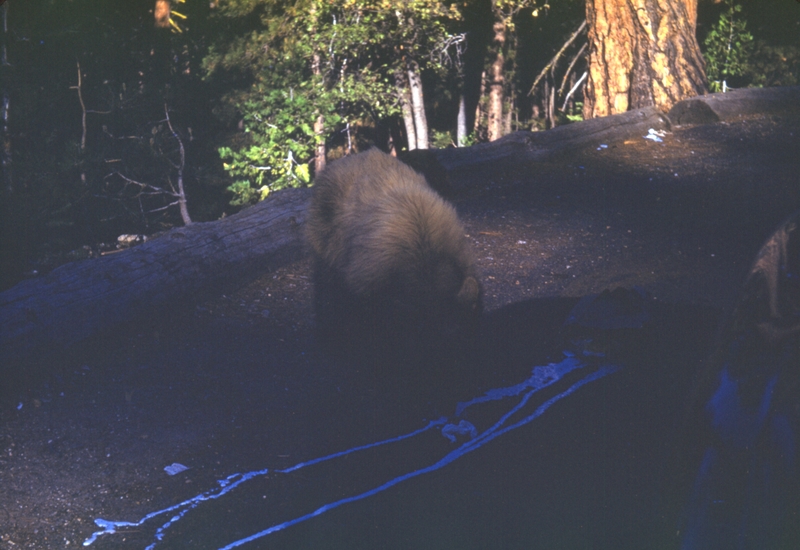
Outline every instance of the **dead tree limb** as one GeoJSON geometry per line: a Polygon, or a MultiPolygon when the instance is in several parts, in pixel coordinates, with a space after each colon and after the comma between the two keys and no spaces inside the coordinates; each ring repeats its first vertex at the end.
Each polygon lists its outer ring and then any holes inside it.
{"type": "Polygon", "coordinates": [[[573,58],[563,76],[561,84],[558,91],[558,95],[559,97],[563,96],[564,90],[568,81],[568,79],[578,61],[584,54],[588,48],[588,43],[584,43],[580,49],[577,53],[573,58]]]}
{"type": "Polygon", "coordinates": [[[554,56],[546,65],[535,79],[533,84],[528,93],[529,96],[533,94],[538,84],[547,74],[550,71],[555,67],[555,65],[566,50],[587,27],[587,23],[585,19],[578,28],[573,33],[554,56]]]}
{"type": "Polygon", "coordinates": [[[166,119],[169,129],[179,146],[180,156],[180,160],[178,164],[170,162],[177,169],[177,183],[178,189],[177,193],[179,208],[184,225],[190,225],[192,222],[188,211],[186,197],[184,189],[183,177],[185,165],[185,151],[183,142],[179,135],[174,129],[170,120],[168,107],[165,102],[164,108],[166,119]]]}

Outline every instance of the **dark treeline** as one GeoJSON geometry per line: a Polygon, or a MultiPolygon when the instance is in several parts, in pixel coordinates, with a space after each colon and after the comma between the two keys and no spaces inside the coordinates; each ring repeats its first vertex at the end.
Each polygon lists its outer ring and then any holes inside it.
{"type": "MultiPolygon", "coordinates": [[[[586,58],[586,0],[561,0],[548,4],[541,0],[471,0],[462,2],[354,0],[118,0],[7,0],[0,9],[3,18],[0,72],[2,103],[2,235],[0,239],[0,288],[65,261],[100,253],[100,243],[115,243],[119,234],[152,234],[178,224],[216,219],[283,187],[308,185],[325,162],[374,144],[387,151],[467,145],[518,130],[539,130],[581,119],[586,58]]],[[[710,88],[797,84],[800,71],[799,6],[787,0],[700,0],[697,37],[704,49],[710,88]]]]}

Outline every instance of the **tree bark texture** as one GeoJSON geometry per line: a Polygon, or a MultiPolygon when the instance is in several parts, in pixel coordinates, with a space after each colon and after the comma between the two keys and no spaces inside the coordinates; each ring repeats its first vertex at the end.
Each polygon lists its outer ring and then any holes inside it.
{"type": "Polygon", "coordinates": [[[466,101],[463,89],[459,95],[459,108],[457,116],[456,143],[459,148],[465,146],[468,133],[467,128],[466,101]]]}
{"type": "Polygon", "coordinates": [[[0,106],[0,119],[2,119],[2,131],[0,131],[0,142],[2,150],[0,153],[2,156],[2,170],[5,189],[9,193],[14,191],[12,175],[12,144],[10,132],[8,124],[10,108],[10,96],[7,91],[3,91],[2,98],[2,103],[0,106]]]}
{"type": "Polygon", "coordinates": [[[480,85],[478,97],[479,99],[476,106],[473,125],[473,130],[477,137],[480,132],[482,122],[486,115],[485,112],[485,107],[483,99],[485,97],[487,80],[487,72],[484,70],[481,75],[480,85]]]}
{"type": "Polygon", "coordinates": [[[189,214],[183,176],[184,175],[186,156],[183,141],[173,127],[169,115],[169,110],[165,102],[165,116],[169,129],[179,146],[180,160],[176,166],[177,172],[177,200],[183,224],[188,226],[193,223],[189,214]]]}
{"type": "Polygon", "coordinates": [[[412,101],[408,81],[408,74],[404,71],[398,70],[395,76],[395,84],[401,108],[408,146],[409,151],[416,149],[417,140],[414,120],[414,116],[412,110],[412,101]]]}
{"type": "Polygon", "coordinates": [[[261,272],[299,255],[303,247],[302,231],[310,190],[285,190],[272,198],[237,214],[214,222],[197,223],[170,231],[137,247],[99,258],[66,264],[43,277],[24,281],[0,294],[0,365],[9,359],[46,354],[56,354],[70,345],[95,334],[147,315],[154,315],[165,307],[219,292],[223,288],[254,278],[261,272]]]}
{"type": "Polygon", "coordinates": [[[156,0],[154,12],[155,27],[160,28],[170,28],[170,20],[171,12],[169,0],[156,0]]]}
{"type": "MultiPolygon", "coordinates": [[[[2,171],[4,187],[7,192],[13,192],[12,169],[12,147],[11,136],[9,126],[10,100],[10,94],[7,82],[0,90],[2,94],[2,99],[0,105],[0,120],[2,120],[0,132],[0,155],[2,155],[2,171]]],[[[0,65],[6,67],[10,66],[7,54],[8,29],[7,20],[8,4],[3,4],[0,8],[0,13],[2,16],[2,52],[0,52],[0,65]]]]}
{"type": "Polygon", "coordinates": [[[428,149],[429,145],[428,140],[428,128],[424,105],[424,96],[419,65],[414,61],[408,62],[408,74],[412,103],[412,110],[416,134],[416,148],[421,149],[428,149]]]}
{"type": "MultiPolygon", "coordinates": [[[[317,143],[315,150],[314,165],[315,173],[319,173],[325,168],[326,162],[326,145],[324,137],[325,122],[323,114],[319,114],[315,120],[313,128],[317,143]]],[[[316,77],[321,77],[321,57],[319,53],[315,52],[313,56],[312,65],[312,72],[316,77]]]]}
{"type": "Polygon", "coordinates": [[[585,94],[584,117],[590,118],[615,114],[648,106],[655,106],[665,112],[682,99],[707,93],[707,87],[704,64],[696,38],[697,0],[587,0],[587,12],[589,51],[589,75],[585,94]]]}
{"type": "Polygon", "coordinates": [[[494,33],[493,42],[494,58],[492,62],[490,71],[488,117],[488,140],[493,141],[503,136],[503,105],[505,81],[504,76],[504,70],[505,60],[504,51],[506,39],[506,25],[504,20],[497,19],[494,23],[493,29],[494,33]]]}
{"type": "Polygon", "coordinates": [[[319,114],[314,123],[313,129],[318,141],[315,150],[314,164],[315,174],[319,173],[325,168],[327,151],[326,144],[323,136],[325,127],[323,115],[319,114]]]}

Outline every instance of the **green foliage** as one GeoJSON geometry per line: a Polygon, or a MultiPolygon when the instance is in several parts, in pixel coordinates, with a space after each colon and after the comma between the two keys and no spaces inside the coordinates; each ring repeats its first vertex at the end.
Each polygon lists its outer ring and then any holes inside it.
{"type": "Polygon", "coordinates": [[[735,78],[736,85],[757,87],[770,86],[790,86],[800,84],[800,47],[792,44],[775,45],[763,39],[755,40],[751,33],[747,31],[742,5],[734,4],[734,0],[725,0],[725,10],[704,40],[704,55],[707,65],[706,70],[711,91],[719,91],[729,86],[728,79],[735,78]]]}
{"type": "MultiPolygon", "coordinates": [[[[241,148],[221,147],[219,153],[224,162],[223,167],[237,181],[227,189],[234,195],[231,205],[242,205],[252,203],[265,198],[271,190],[308,185],[310,179],[309,162],[313,155],[316,142],[313,126],[308,123],[314,120],[319,112],[318,105],[313,100],[315,95],[302,85],[296,90],[291,88],[287,91],[273,89],[240,104],[244,115],[244,128],[247,138],[246,142],[241,148]]],[[[336,120],[335,114],[330,114],[329,120],[336,120]]]]}
{"type": "Polygon", "coordinates": [[[219,148],[225,169],[237,181],[228,189],[235,195],[232,204],[245,204],[264,198],[271,190],[307,185],[311,178],[309,167],[319,144],[332,139],[349,123],[368,121],[377,126],[381,120],[400,114],[395,87],[395,72],[404,69],[405,59],[414,59],[424,68],[442,69],[433,54],[447,35],[445,23],[461,16],[455,5],[431,0],[409,0],[400,4],[386,0],[226,0],[220,2],[220,17],[238,29],[234,35],[225,37],[212,47],[204,62],[207,79],[223,78],[240,82],[241,86],[226,96],[225,101],[242,117],[246,139],[243,143],[219,148]],[[321,133],[314,132],[317,120],[323,123],[321,133]]]}
{"type": "Polygon", "coordinates": [[[749,65],[746,70],[745,75],[749,80],[752,86],[764,87],[771,86],[795,86],[800,84],[800,47],[791,45],[773,46],[762,40],[758,40],[755,45],[749,65]]]}
{"type": "Polygon", "coordinates": [[[434,130],[433,133],[432,145],[433,147],[441,149],[449,147],[454,146],[455,142],[452,134],[448,131],[440,131],[434,130]]]}
{"type": "Polygon", "coordinates": [[[463,147],[469,147],[477,143],[478,141],[475,131],[472,131],[464,137],[460,146],[463,147]]]}
{"type": "Polygon", "coordinates": [[[558,119],[558,126],[575,122],[583,121],[584,119],[582,112],[583,112],[583,102],[576,102],[573,108],[568,111],[570,112],[563,112],[559,111],[556,115],[558,119]]]}
{"type": "Polygon", "coordinates": [[[734,0],[724,0],[728,11],[722,13],[718,22],[709,32],[704,42],[705,49],[706,71],[711,91],[724,91],[728,78],[743,75],[747,70],[753,48],[753,37],[746,29],[746,21],[737,17],[742,10],[742,6],[734,3],[734,0]]]}

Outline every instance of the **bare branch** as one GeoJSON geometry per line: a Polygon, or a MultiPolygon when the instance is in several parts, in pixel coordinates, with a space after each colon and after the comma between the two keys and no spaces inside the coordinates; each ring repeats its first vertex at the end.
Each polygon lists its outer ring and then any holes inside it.
{"type": "Polygon", "coordinates": [[[430,56],[433,61],[434,56],[438,56],[438,60],[440,64],[447,67],[454,66],[460,72],[463,68],[463,62],[462,57],[467,48],[467,33],[462,33],[455,35],[449,35],[439,44],[432,50],[430,56]],[[455,61],[449,52],[453,47],[455,61]]]}
{"type": "Polygon", "coordinates": [[[577,29],[562,46],[559,50],[543,69],[536,78],[528,94],[529,96],[533,94],[541,79],[550,71],[554,68],[559,59],[567,49],[587,27],[587,23],[585,19],[577,29]]]}
{"type": "Polygon", "coordinates": [[[166,121],[170,131],[179,144],[180,157],[180,161],[179,165],[175,167],[178,173],[177,177],[178,193],[178,203],[181,215],[185,225],[190,225],[192,221],[188,212],[183,181],[183,173],[185,165],[185,151],[183,143],[180,137],[173,127],[169,115],[167,103],[164,104],[166,121]]]}
{"type": "Polygon", "coordinates": [[[179,201],[177,200],[176,200],[162,207],[149,210],[147,213],[152,213],[165,210],[173,206],[178,205],[179,205],[179,201]]]}
{"type": "Polygon", "coordinates": [[[577,62],[582,56],[588,48],[588,42],[583,44],[583,45],[576,55],[573,58],[571,62],[563,76],[561,85],[558,91],[558,95],[562,96],[569,76],[572,72],[577,62]]]}
{"type": "Polygon", "coordinates": [[[588,76],[588,72],[586,70],[576,83],[569,91],[565,97],[563,105],[561,109],[562,112],[566,110],[567,104],[572,94],[578,89],[588,76]]]}
{"type": "Polygon", "coordinates": [[[79,102],[82,110],[82,129],[81,148],[81,152],[84,152],[86,147],[86,141],[87,131],[86,118],[87,110],[82,95],[82,76],[79,62],[76,62],[77,66],[78,79],[77,80],[77,86],[72,87],[70,88],[77,89],[79,102]]]}
{"type": "Polygon", "coordinates": [[[143,195],[148,196],[152,195],[153,196],[163,194],[178,197],[179,194],[170,191],[161,187],[146,183],[140,182],[126,176],[119,171],[115,171],[104,178],[106,179],[116,175],[126,182],[126,184],[137,186],[142,190],[136,196],[141,196],[143,195]],[[149,190],[151,191],[144,191],[149,190]]]}

